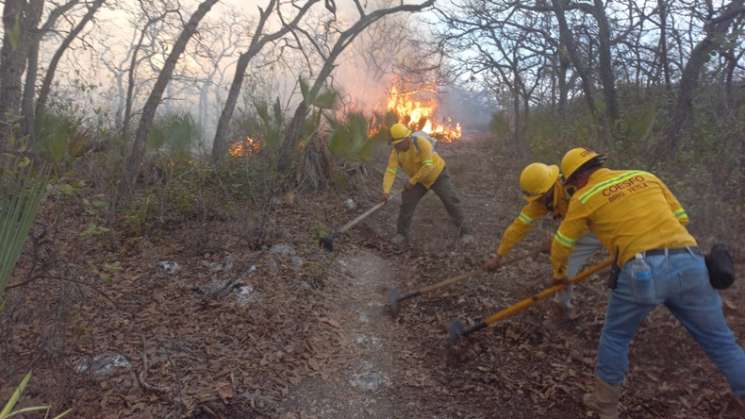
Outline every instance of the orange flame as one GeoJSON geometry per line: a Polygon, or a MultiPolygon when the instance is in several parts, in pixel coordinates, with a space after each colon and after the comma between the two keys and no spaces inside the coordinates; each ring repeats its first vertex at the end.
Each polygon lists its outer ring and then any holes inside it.
{"type": "MultiPolygon", "coordinates": [[[[389,92],[387,104],[387,110],[396,114],[399,118],[399,122],[407,124],[412,130],[420,130],[443,142],[450,143],[462,138],[462,130],[459,123],[452,124],[452,120],[449,117],[444,124],[438,123],[433,121],[438,105],[435,100],[418,101],[411,99],[420,91],[404,92],[400,92],[394,85],[389,92]]],[[[433,87],[425,88],[430,94],[434,92],[433,87]]]]}
{"type": "Polygon", "coordinates": [[[230,145],[228,152],[232,157],[237,157],[257,154],[261,151],[262,147],[261,143],[259,141],[247,136],[243,141],[239,140],[230,145]]]}

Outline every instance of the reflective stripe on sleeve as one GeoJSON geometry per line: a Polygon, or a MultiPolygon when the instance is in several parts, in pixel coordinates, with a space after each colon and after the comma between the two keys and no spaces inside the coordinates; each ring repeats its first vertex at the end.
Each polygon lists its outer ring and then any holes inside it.
{"type": "Polygon", "coordinates": [[[561,244],[566,247],[573,247],[576,241],[576,239],[572,239],[562,234],[561,232],[557,231],[554,237],[555,240],[561,244]]]}
{"type": "Polygon", "coordinates": [[[677,219],[688,218],[686,211],[684,209],[680,209],[673,212],[677,219]]]}
{"type": "Polygon", "coordinates": [[[600,192],[604,189],[612,186],[634,177],[642,173],[642,171],[632,171],[622,175],[609,179],[598,184],[593,187],[588,191],[581,195],[579,199],[582,204],[584,204],[593,196],[600,192]]]}
{"type": "Polygon", "coordinates": [[[387,172],[395,175],[397,173],[397,169],[395,168],[387,168],[387,172]]]}
{"type": "Polygon", "coordinates": [[[433,160],[423,160],[422,163],[423,165],[432,166],[433,164],[433,160]]]}
{"type": "Polygon", "coordinates": [[[533,220],[533,219],[523,212],[522,212],[518,215],[518,219],[525,224],[532,224],[533,220]]]}

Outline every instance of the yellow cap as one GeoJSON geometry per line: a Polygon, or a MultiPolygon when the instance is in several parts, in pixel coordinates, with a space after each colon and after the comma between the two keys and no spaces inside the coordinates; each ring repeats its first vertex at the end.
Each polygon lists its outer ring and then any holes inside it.
{"type": "Polygon", "coordinates": [[[578,147],[570,150],[563,156],[561,163],[561,168],[562,174],[565,180],[570,179],[573,174],[582,166],[586,163],[596,158],[601,156],[600,154],[584,147],[578,147]]]}
{"type": "Polygon", "coordinates": [[[395,123],[390,129],[391,139],[392,137],[391,143],[395,145],[395,144],[399,143],[410,136],[412,132],[407,126],[402,123],[395,123]]]}
{"type": "Polygon", "coordinates": [[[555,165],[547,165],[543,163],[536,162],[525,167],[521,173],[519,181],[521,189],[526,198],[530,201],[538,199],[552,188],[559,179],[559,167],[555,165]]]}

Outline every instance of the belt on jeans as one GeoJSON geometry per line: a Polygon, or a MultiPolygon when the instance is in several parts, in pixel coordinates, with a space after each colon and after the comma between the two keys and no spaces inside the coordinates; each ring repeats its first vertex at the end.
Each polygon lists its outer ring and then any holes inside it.
{"type": "Polygon", "coordinates": [[[698,247],[696,246],[686,246],[688,247],[676,248],[667,248],[653,249],[642,252],[641,253],[646,256],[652,256],[670,254],[688,253],[689,251],[696,255],[703,256],[698,247]]]}

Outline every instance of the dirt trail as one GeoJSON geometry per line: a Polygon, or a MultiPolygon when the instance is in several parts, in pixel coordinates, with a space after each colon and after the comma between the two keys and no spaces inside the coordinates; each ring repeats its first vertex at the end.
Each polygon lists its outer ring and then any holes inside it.
{"type": "Polygon", "coordinates": [[[362,250],[349,255],[340,257],[337,261],[338,284],[340,288],[335,306],[331,307],[330,322],[338,327],[339,349],[330,365],[326,365],[318,376],[305,379],[289,397],[283,417],[317,418],[385,418],[396,417],[399,410],[392,395],[395,391],[398,371],[395,343],[400,332],[384,311],[384,296],[386,289],[394,284],[394,273],[384,259],[368,251],[362,250]]]}

